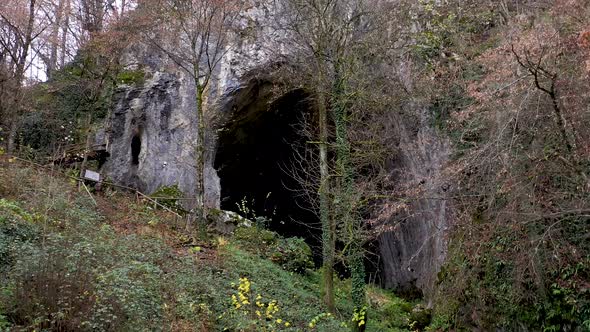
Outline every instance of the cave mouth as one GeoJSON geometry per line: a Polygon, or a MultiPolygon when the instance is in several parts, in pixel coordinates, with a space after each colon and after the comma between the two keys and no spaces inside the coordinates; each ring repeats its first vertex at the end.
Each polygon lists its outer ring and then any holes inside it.
{"type": "Polygon", "coordinates": [[[293,169],[296,156],[307,145],[307,140],[301,133],[301,124],[304,118],[312,114],[308,96],[302,90],[293,90],[269,104],[267,100],[255,100],[235,112],[234,119],[220,131],[214,165],[220,178],[221,188],[221,209],[234,211],[244,215],[243,206],[249,209],[248,217],[265,217],[268,221],[267,228],[287,237],[296,236],[304,238],[312,248],[315,257],[319,252],[318,231],[317,226],[319,221],[310,204],[301,194],[302,187],[289,170],[293,169]]]}

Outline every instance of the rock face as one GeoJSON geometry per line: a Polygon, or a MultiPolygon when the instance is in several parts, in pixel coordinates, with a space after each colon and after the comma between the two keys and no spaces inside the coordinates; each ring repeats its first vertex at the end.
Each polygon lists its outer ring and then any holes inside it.
{"type": "MultiPolygon", "coordinates": [[[[178,185],[187,197],[195,197],[195,143],[197,139],[197,113],[195,107],[195,87],[190,77],[159,52],[144,45],[135,45],[129,49],[123,62],[131,70],[142,70],[145,74],[145,81],[135,85],[122,85],[118,87],[106,130],[107,150],[110,156],[100,172],[115,182],[150,193],[162,186],[178,185]]],[[[272,98],[271,93],[261,87],[272,83],[260,81],[266,69],[276,63],[273,54],[282,49],[281,34],[271,28],[276,1],[261,1],[246,7],[240,16],[239,27],[243,33],[236,34],[216,73],[207,97],[208,117],[217,119],[218,123],[235,122],[252,110],[259,109],[272,98]]],[[[422,289],[431,287],[445,253],[444,230],[447,220],[447,207],[444,200],[424,199],[412,203],[410,215],[397,231],[382,234],[379,239],[382,261],[384,286],[402,288],[414,285],[422,289]]],[[[402,123],[397,130],[405,131],[400,146],[403,152],[392,171],[398,172],[401,180],[409,182],[424,178],[427,193],[438,193],[440,186],[439,180],[432,180],[446,160],[448,150],[443,141],[437,138],[425,117],[415,125],[417,130],[409,129],[402,123]]],[[[207,133],[206,172],[205,176],[206,204],[214,209],[220,206],[220,180],[214,167],[216,140],[215,132],[207,133]]]]}
{"type": "Polygon", "coordinates": [[[412,293],[418,290],[428,297],[434,288],[437,273],[445,259],[447,250],[446,233],[451,217],[451,211],[445,196],[448,188],[442,173],[442,168],[449,158],[450,147],[447,141],[441,137],[431,125],[432,121],[428,113],[428,109],[419,103],[413,103],[406,106],[408,113],[417,115],[411,120],[398,121],[396,127],[400,139],[399,154],[395,159],[392,171],[395,181],[403,186],[414,188],[417,193],[408,204],[408,211],[394,217],[390,222],[394,227],[394,231],[382,233],[379,237],[379,245],[383,267],[383,283],[385,287],[397,289],[403,292],[412,293]]]}
{"type": "Polygon", "coordinates": [[[190,147],[190,142],[195,140],[194,121],[191,111],[192,100],[188,96],[189,84],[184,84],[179,77],[163,72],[154,72],[140,87],[120,86],[115,95],[116,103],[111,114],[108,150],[111,156],[104,167],[105,173],[117,182],[147,192],[154,192],[159,186],[179,183],[183,191],[195,185],[194,177],[191,171],[192,165],[187,162],[195,156],[190,147]]]}
{"type": "MultiPolygon", "coordinates": [[[[119,85],[114,98],[114,106],[106,127],[107,151],[110,157],[101,170],[103,174],[117,183],[150,193],[162,186],[176,185],[189,197],[195,197],[195,168],[196,160],[195,145],[198,135],[197,115],[194,82],[191,77],[155,48],[140,44],[131,46],[122,61],[128,70],[142,70],[145,74],[145,81],[137,85],[119,85]]],[[[256,6],[252,5],[244,8],[238,24],[241,31],[248,31],[247,35],[236,36],[213,78],[207,98],[207,109],[214,113],[206,116],[224,118],[252,97],[250,91],[253,87],[250,76],[261,66],[269,62],[270,56],[268,51],[276,45],[272,34],[267,28],[272,6],[260,3],[256,6]]],[[[219,178],[213,167],[215,140],[214,133],[206,133],[207,138],[205,180],[205,203],[212,208],[219,208],[220,192],[219,178]]],[[[186,203],[190,208],[194,203],[187,199],[186,203]]]]}
{"type": "MultiPolygon", "coordinates": [[[[147,193],[153,192],[162,186],[178,185],[184,193],[194,193],[195,184],[195,170],[194,166],[195,152],[193,147],[196,140],[196,119],[194,115],[195,102],[190,90],[195,88],[186,77],[158,71],[148,72],[146,81],[140,86],[120,86],[115,96],[116,103],[112,111],[108,131],[108,151],[111,156],[103,168],[104,173],[117,183],[134,188],[147,193]]],[[[215,208],[218,197],[214,193],[219,191],[219,182],[212,167],[207,167],[208,175],[206,185],[213,194],[208,196],[209,205],[215,208]]]]}

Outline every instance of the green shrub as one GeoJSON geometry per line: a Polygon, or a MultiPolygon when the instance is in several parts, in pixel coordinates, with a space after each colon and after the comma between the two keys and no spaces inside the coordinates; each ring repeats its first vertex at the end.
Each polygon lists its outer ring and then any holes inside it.
{"type": "Polygon", "coordinates": [[[278,331],[289,330],[292,323],[282,318],[281,308],[275,299],[268,298],[260,293],[254,293],[251,288],[252,282],[246,277],[241,277],[238,284],[232,282],[232,286],[235,290],[229,298],[230,305],[218,318],[226,324],[226,329],[230,329],[233,331],[278,331]]]}
{"type": "Polygon", "coordinates": [[[250,227],[238,227],[234,232],[234,238],[243,248],[248,249],[267,255],[271,247],[275,245],[278,241],[278,234],[274,232],[254,226],[250,227]]]}
{"type": "Polygon", "coordinates": [[[396,328],[398,329],[407,328],[409,323],[409,315],[412,310],[412,305],[400,298],[397,298],[393,296],[389,296],[387,301],[381,310],[383,311],[382,316],[386,318],[382,323],[389,328],[396,328]]]}
{"type": "MultiPolygon", "coordinates": [[[[57,147],[63,147],[72,144],[81,144],[85,143],[89,118],[91,121],[90,125],[100,123],[107,115],[112,103],[117,68],[112,66],[105,66],[100,57],[95,52],[80,50],[74,60],[54,73],[50,81],[32,86],[27,90],[26,108],[31,110],[23,115],[20,120],[19,133],[19,142],[21,147],[26,147],[37,158],[54,155],[57,147]]],[[[122,75],[125,80],[140,80],[141,76],[137,74],[122,75]]]]}
{"type": "Polygon", "coordinates": [[[160,204],[180,213],[186,213],[182,206],[182,202],[178,200],[184,196],[183,192],[179,188],[177,184],[172,186],[161,186],[150,196],[154,199],[160,204]]]}
{"type": "Polygon", "coordinates": [[[69,241],[60,236],[49,236],[45,241],[45,249],[38,246],[21,247],[18,262],[8,275],[11,281],[10,288],[4,290],[2,301],[7,306],[4,310],[12,320],[20,325],[48,329],[81,330],[92,311],[94,293],[93,281],[95,276],[92,270],[93,257],[91,251],[76,247],[69,241]]]}
{"type": "Polygon", "coordinates": [[[286,270],[292,272],[303,273],[315,266],[312,260],[312,253],[311,249],[304,240],[305,239],[293,237],[294,238],[281,239],[277,244],[270,258],[274,262],[278,264],[286,270]]]}
{"type": "Polygon", "coordinates": [[[4,330],[8,331],[11,325],[10,323],[4,315],[0,314],[0,331],[4,331],[4,330]]]}
{"type": "Polygon", "coordinates": [[[269,259],[277,264],[287,271],[301,273],[303,273],[314,267],[311,248],[305,243],[304,239],[295,237],[286,239],[281,237],[276,233],[256,226],[250,227],[238,227],[234,232],[234,236],[241,248],[257,254],[264,258],[269,259]]]}
{"type": "Polygon", "coordinates": [[[18,250],[24,243],[36,241],[39,235],[36,225],[32,224],[34,217],[14,203],[0,198],[0,272],[10,267],[13,263],[15,258],[18,254],[18,250]]]}
{"type": "MultiPolygon", "coordinates": [[[[475,325],[490,329],[498,328],[512,330],[524,327],[531,330],[558,331],[584,329],[590,322],[590,288],[583,286],[582,280],[590,280],[590,257],[586,256],[571,260],[563,258],[558,267],[552,260],[554,255],[541,245],[535,248],[535,259],[526,265],[519,265],[519,260],[526,255],[520,252],[518,234],[510,230],[497,231],[490,240],[476,244],[482,249],[480,254],[475,257],[467,256],[464,251],[457,251],[457,242],[449,248],[449,258],[439,274],[437,302],[434,319],[437,325],[461,328],[475,325]],[[538,275],[528,269],[533,267],[538,275]]],[[[566,241],[576,239],[573,233],[566,241]]]]}
{"type": "MultiPolygon", "coordinates": [[[[0,289],[0,311],[16,324],[33,328],[57,330],[82,330],[105,331],[119,330],[132,331],[151,331],[161,329],[163,316],[162,271],[156,264],[164,262],[168,251],[158,239],[142,238],[135,235],[123,236],[116,233],[111,226],[97,224],[91,214],[88,222],[81,221],[78,225],[68,222],[68,231],[52,232],[45,235],[42,242],[20,244],[14,253],[18,258],[6,274],[7,281],[0,289]]],[[[71,218],[85,210],[82,206],[71,218]]]]}
{"type": "Polygon", "coordinates": [[[88,326],[93,330],[153,331],[162,328],[162,313],[163,303],[160,280],[162,276],[162,272],[158,267],[148,263],[134,261],[108,271],[97,276],[96,295],[96,301],[92,310],[92,320],[88,326]]]}
{"type": "Polygon", "coordinates": [[[432,318],[432,313],[431,309],[425,308],[421,305],[418,305],[411,311],[408,320],[408,325],[411,330],[422,330],[427,326],[431,324],[432,318]]]}
{"type": "MultiPolygon", "coordinates": [[[[339,296],[337,301],[338,309],[342,314],[327,320],[323,320],[312,330],[308,328],[310,322],[324,311],[319,297],[320,291],[319,284],[320,276],[316,273],[303,276],[292,272],[286,271],[276,264],[268,260],[241,250],[230,245],[221,252],[224,262],[223,266],[226,272],[222,274],[227,286],[241,278],[246,277],[252,282],[251,289],[252,294],[261,294],[267,302],[275,300],[280,309],[280,319],[290,322],[290,330],[296,331],[320,331],[333,332],[346,330],[341,327],[341,323],[348,320],[352,312],[352,307],[347,295],[339,296]]],[[[231,298],[234,289],[229,287],[222,293],[221,304],[224,312],[230,309],[233,304],[231,298]]],[[[235,326],[240,323],[224,316],[218,323],[221,331],[225,326],[235,326]]],[[[215,275],[217,286],[220,281],[220,275],[215,275]]]]}
{"type": "MultiPolygon", "coordinates": [[[[414,53],[431,64],[434,60],[440,60],[440,56],[446,53],[460,52],[465,41],[468,38],[473,34],[480,34],[492,28],[496,17],[493,8],[489,8],[488,6],[468,5],[453,7],[455,4],[433,0],[425,0],[419,1],[418,10],[419,20],[425,25],[414,34],[415,42],[413,49],[414,53]]],[[[490,47],[486,43],[480,43],[485,45],[480,48],[490,47]]],[[[483,52],[482,48],[477,52],[483,52]]]]}

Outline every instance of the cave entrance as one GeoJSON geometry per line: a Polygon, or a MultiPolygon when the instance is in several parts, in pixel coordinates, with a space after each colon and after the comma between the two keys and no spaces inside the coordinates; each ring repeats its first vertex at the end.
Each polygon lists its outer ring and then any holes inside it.
{"type": "Polygon", "coordinates": [[[311,115],[309,98],[303,91],[294,90],[268,105],[268,100],[250,100],[246,106],[234,111],[234,119],[220,131],[215,161],[215,166],[221,181],[221,208],[243,214],[242,204],[251,211],[248,216],[265,216],[269,221],[268,228],[284,236],[297,236],[305,238],[316,254],[318,253],[318,218],[312,211],[311,204],[301,196],[301,186],[290,173],[296,156],[307,143],[300,130],[302,118],[311,115]]]}

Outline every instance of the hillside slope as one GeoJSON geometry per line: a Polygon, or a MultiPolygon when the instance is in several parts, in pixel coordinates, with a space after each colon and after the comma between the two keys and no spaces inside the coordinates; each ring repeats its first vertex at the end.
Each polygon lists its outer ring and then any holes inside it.
{"type": "MultiPolygon", "coordinates": [[[[0,263],[2,279],[0,290],[0,328],[9,330],[102,331],[322,331],[345,330],[353,306],[347,296],[350,285],[346,280],[338,283],[338,313],[336,317],[323,313],[319,295],[319,275],[310,269],[296,274],[298,259],[303,261],[310,258],[293,248],[298,242],[280,238],[274,233],[253,227],[236,230],[235,236],[226,238],[211,232],[204,238],[199,239],[184,231],[184,222],[170,213],[155,209],[126,194],[108,189],[91,197],[84,189],[78,190],[75,182],[60,173],[32,167],[20,162],[2,158],[0,164],[0,263]],[[282,255],[291,255],[288,264],[280,265],[263,257],[271,257],[278,263],[282,255]]],[[[372,307],[368,331],[397,331],[405,329],[412,305],[372,287],[369,296],[372,307]]]]}

